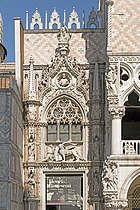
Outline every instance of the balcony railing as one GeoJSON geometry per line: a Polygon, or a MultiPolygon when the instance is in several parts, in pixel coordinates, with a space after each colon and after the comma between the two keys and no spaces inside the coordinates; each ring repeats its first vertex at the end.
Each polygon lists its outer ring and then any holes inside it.
{"type": "Polygon", "coordinates": [[[131,155],[140,155],[140,140],[122,140],[121,143],[122,154],[131,155]]]}

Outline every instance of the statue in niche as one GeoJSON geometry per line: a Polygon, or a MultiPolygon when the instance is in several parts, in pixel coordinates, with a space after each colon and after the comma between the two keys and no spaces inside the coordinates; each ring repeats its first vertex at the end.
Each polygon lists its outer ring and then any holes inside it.
{"type": "Polygon", "coordinates": [[[96,135],[94,139],[93,140],[93,159],[95,160],[99,159],[99,139],[97,135],[96,135]]]}
{"type": "Polygon", "coordinates": [[[77,144],[74,144],[69,142],[65,142],[58,145],[54,145],[56,146],[51,145],[47,146],[47,153],[46,157],[44,161],[73,161],[71,160],[75,161],[78,161],[83,160],[80,156],[77,150],[76,149],[77,144]]]}
{"type": "Polygon", "coordinates": [[[34,159],[35,151],[35,145],[33,135],[33,134],[32,132],[29,139],[28,148],[28,158],[30,159],[34,159]]]}
{"type": "Polygon", "coordinates": [[[109,67],[109,69],[108,73],[105,74],[106,82],[108,93],[110,95],[116,95],[117,93],[116,85],[117,75],[117,67],[116,65],[114,69],[111,68],[113,67],[109,67]]]}
{"type": "Polygon", "coordinates": [[[99,175],[97,169],[96,169],[93,176],[93,190],[94,194],[98,194],[99,190],[99,175]]]}
{"type": "Polygon", "coordinates": [[[28,178],[28,196],[30,197],[34,197],[35,195],[35,183],[34,176],[35,178],[35,173],[34,169],[30,169],[29,171],[28,178]]]}

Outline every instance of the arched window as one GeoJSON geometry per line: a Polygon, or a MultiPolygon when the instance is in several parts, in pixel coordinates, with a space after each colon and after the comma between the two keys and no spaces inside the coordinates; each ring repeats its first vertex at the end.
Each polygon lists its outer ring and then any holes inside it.
{"type": "Polygon", "coordinates": [[[82,114],[80,109],[78,105],[69,98],[65,97],[62,97],[53,103],[48,109],[47,113],[48,133],[48,140],[49,142],[60,141],[62,142],[71,141],[77,142],[82,141],[82,114]]]}
{"type": "Polygon", "coordinates": [[[140,140],[140,105],[139,96],[134,92],[132,92],[128,97],[128,101],[124,104],[126,108],[125,116],[123,117],[122,122],[122,139],[125,140],[140,140]]]}

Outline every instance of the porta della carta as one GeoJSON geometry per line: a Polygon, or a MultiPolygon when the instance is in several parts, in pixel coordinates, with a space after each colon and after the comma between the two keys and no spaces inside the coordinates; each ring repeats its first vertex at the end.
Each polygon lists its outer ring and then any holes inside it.
{"type": "Polygon", "coordinates": [[[64,17],[60,18],[58,11],[55,8],[50,17],[45,13],[45,24],[38,9],[32,14],[32,19],[29,24],[28,12],[26,12],[26,23],[24,27],[20,18],[14,18],[15,32],[15,63],[3,62],[8,52],[2,44],[2,17],[0,17],[0,142],[0,210],[140,210],[140,11],[140,0],[99,0],[99,11],[90,10],[88,21],[85,23],[85,15],[83,11],[81,23],[75,8],[68,15],[64,10],[64,17]],[[66,14],[68,19],[66,22],[66,14]]]}

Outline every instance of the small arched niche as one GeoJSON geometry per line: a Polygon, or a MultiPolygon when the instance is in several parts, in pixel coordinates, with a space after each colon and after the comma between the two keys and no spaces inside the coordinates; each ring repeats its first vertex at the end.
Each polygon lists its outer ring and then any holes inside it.
{"type": "Polygon", "coordinates": [[[138,176],[132,183],[130,186],[129,190],[128,191],[127,197],[128,201],[128,208],[124,209],[127,210],[140,210],[140,176],[138,176]]]}
{"type": "Polygon", "coordinates": [[[124,117],[122,119],[122,139],[125,140],[140,140],[140,105],[139,96],[133,91],[128,97],[128,101],[124,102],[126,103],[124,104],[126,109],[124,117]]]}

